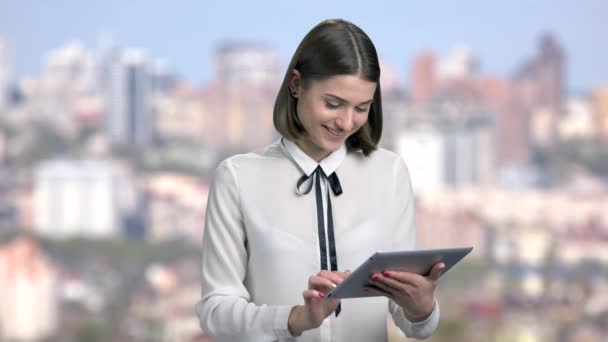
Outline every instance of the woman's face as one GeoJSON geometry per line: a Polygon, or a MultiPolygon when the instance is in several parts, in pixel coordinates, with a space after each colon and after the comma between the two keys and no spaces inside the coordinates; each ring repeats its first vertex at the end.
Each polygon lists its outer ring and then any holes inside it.
{"type": "Polygon", "coordinates": [[[294,70],[290,84],[291,91],[296,93],[298,118],[308,134],[296,141],[299,147],[312,158],[319,161],[340,148],[345,142],[347,138],[353,134],[367,122],[369,112],[376,88],[376,83],[368,81],[354,75],[336,75],[321,81],[312,81],[306,90],[301,85],[299,72],[294,70]]]}

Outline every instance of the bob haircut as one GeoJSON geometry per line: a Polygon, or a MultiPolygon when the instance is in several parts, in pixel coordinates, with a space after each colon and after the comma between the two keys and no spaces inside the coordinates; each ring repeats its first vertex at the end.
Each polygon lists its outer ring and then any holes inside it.
{"type": "Polygon", "coordinates": [[[306,90],[315,81],[322,81],[332,76],[339,75],[356,75],[368,81],[375,82],[377,86],[370,108],[367,123],[346,140],[346,146],[349,151],[361,150],[366,157],[376,149],[382,133],[382,111],[380,81],[380,68],[376,50],[371,40],[364,31],[350,22],[340,19],[329,19],[320,23],[311,30],[303,39],[296,50],[288,67],[274,105],[273,118],[274,126],[280,134],[291,140],[296,140],[307,134],[297,115],[297,99],[290,93],[289,84],[294,68],[301,73],[300,85],[306,90]]]}

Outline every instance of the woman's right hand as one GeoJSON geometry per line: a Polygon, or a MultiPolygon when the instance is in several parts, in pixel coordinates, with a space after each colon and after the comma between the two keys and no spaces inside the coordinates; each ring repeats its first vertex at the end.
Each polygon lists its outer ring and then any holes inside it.
{"type": "Polygon", "coordinates": [[[303,306],[295,306],[292,310],[289,317],[288,324],[289,330],[293,336],[299,336],[306,330],[319,327],[325,318],[332,314],[336,309],[340,302],[338,299],[324,299],[325,295],[343,281],[347,277],[352,273],[349,271],[343,272],[323,270],[317,274],[310,277],[308,283],[308,289],[303,292],[303,296],[305,303],[303,306]]]}

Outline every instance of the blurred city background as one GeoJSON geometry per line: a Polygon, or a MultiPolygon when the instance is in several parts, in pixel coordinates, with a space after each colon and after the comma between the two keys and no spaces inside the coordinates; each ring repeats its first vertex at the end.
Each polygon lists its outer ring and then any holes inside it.
{"type": "MultiPolygon", "coordinates": [[[[438,292],[442,315],[439,329],[429,341],[585,341],[608,341],[608,47],[603,36],[608,30],[606,1],[512,1],[504,4],[467,1],[418,5],[403,1],[381,6],[367,2],[295,3],[182,2],[161,4],[141,1],[106,1],[95,3],[67,1],[2,1],[0,9],[0,341],[210,341],[200,329],[192,308],[199,298],[199,257],[210,177],[217,163],[228,156],[266,146],[278,138],[271,121],[274,99],[289,59],[306,32],[323,19],[341,16],[361,26],[373,38],[382,61],[382,85],[385,126],[381,145],[402,155],[410,170],[416,195],[419,247],[475,246],[474,252],[442,279],[438,292]]],[[[386,323],[392,341],[404,341],[390,321],[386,323]]]]}

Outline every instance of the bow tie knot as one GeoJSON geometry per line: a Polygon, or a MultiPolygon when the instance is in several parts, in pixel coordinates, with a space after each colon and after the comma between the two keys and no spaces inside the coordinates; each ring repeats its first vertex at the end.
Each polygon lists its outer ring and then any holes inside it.
{"type": "Polygon", "coordinates": [[[317,165],[317,167],[308,177],[305,173],[298,181],[296,187],[296,192],[301,195],[308,194],[312,189],[313,182],[312,180],[315,175],[319,182],[321,177],[322,177],[327,179],[330,187],[334,195],[338,196],[342,194],[342,190],[340,182],[336,173],[334,172],[327,176],[321,167],[317,165]],[[302,184],[306,183],[308,181],[310,182],[304,191],[300,190],[302,184]]]}

